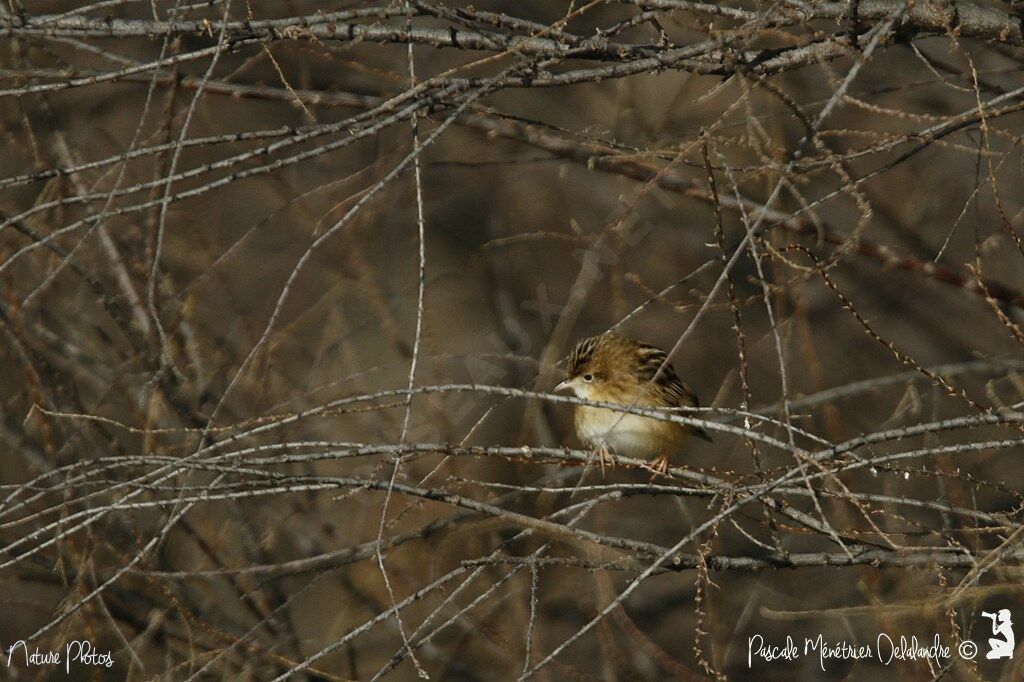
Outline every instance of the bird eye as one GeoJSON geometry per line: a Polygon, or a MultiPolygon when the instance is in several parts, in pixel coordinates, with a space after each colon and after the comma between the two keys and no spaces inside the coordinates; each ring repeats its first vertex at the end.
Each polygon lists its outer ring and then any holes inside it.
{"type": "Polygon", "coordinates": [[[594,377],[595,376],[591,373],[585,373],[582,378],[586,382],[592,382],[594,377]]]}

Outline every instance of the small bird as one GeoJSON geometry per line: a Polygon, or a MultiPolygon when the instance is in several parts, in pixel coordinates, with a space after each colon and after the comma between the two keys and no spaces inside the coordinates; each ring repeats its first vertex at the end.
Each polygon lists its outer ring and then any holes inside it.
{"type": "MultiPolygon", "coordinates": [[[[582,339],[569,356],[566,379],[556,387],[556,391],[571,389],[579,398],[642,408],[679,408],[699,406],[698,397],[677,375],[663,350],[613,333],[582,339]]],[[[664,474],[668,470],[669,457],[676,452],[689,435],[695,435],[711,442],[711,437],[701,428],[588,405],[577,405],[574,414],[575,429],[581,441],[596,449],[603,470],[610,449],[617,454],[650,460],[653,471],[664,474]]]]}

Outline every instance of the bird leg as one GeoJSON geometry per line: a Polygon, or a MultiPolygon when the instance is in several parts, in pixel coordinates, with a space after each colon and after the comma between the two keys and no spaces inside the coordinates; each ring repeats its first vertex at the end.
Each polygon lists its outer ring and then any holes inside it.
{"type": "Polygon", "coordinates": [[[657,474],[666,475],[669,467],[669,457],[665,453],[652,460],[648,468],[657,474]]]}
{"type": "Polygon", "coordinates": [[[594,453],[597,456],[602,475],[604,478],[606,465],[610,467],[614,467],[615,463],[606,445],[602,444],[595,449],[594,453]]]}

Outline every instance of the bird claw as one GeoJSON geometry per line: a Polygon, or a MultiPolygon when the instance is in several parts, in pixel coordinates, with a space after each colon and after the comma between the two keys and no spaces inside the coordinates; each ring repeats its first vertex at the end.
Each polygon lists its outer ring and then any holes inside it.
{"type": "Polygon", "coordinates": [[[669,467],[669,460],[668,456],[663,455],[652,460],[648,468],[656,474],[666,475],[669,467]]]}
{"type": "Polygon", "coordinates": [[[594,453],[597,456],[602,475],[604,478],[606,466],[614,468],[615,464],[613,457],[605,445],[601,445],[595,449],[594,453]]]}

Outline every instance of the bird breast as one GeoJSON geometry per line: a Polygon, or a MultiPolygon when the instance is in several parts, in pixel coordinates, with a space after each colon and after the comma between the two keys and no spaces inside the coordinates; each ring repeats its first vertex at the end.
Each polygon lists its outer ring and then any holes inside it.
{"type": "Polygon", "coordinates": [[[603,408],[582,406],[576,409],[575,418],[576,433],[584,443],[591,447],[596,447],[603,443],[612,452],[630,457],[649,459],[665,454],[671,454],[680,435],[674,432],[682,430],[673,423],[603,408]]]}

